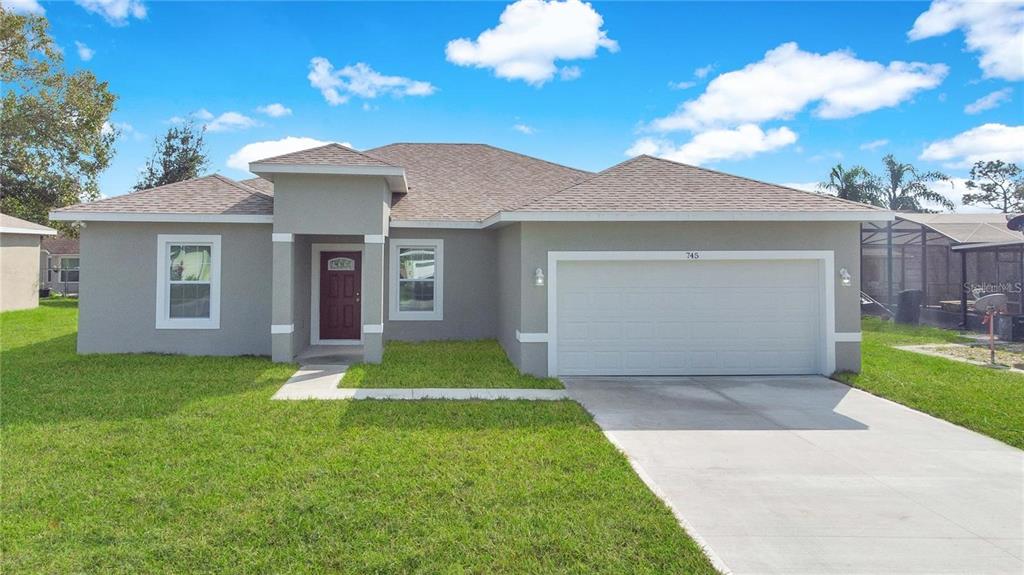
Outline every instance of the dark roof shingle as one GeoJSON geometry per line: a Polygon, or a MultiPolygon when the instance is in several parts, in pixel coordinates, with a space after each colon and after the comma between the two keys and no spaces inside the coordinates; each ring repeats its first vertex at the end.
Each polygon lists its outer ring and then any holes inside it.
{"type": "Polygon", "coordinates": [[[68,206],[53,212],[133,213],[173,213],[239,215],[273,215],[273,196],[258,189],[217,174],[211,175],[103,199],[93,202],[68,206]]]}
{"type": "Polygon", "coordinates": [[[316,147],[258,160],[251,163],[258,164],[282,164],[315,165],[356,166],[387,166],[394,167],[394,165],[340,144],[333,143],[322,146],[316,147]]]}
{"type": "Polygon", "coordinates": [[[392,209],[392,218],[396,220],[432,220],[479,221],[503,210],[508,210],[556,191],[588,177],[591,173],[483,144],[396,143],[365,151],[369,155],[405,169],[410,193],[398,198],[392,209]]]}

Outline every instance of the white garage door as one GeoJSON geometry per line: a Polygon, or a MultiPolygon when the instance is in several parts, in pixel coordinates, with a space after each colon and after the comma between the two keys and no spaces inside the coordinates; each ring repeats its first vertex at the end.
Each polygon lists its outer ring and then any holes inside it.
{"type": "Polygon", "coordinates": [[[819,262],[813,260],[703,261],[560,261],[557,266],[557,372],[562,375],[674,375],[809,374],[822,372],[823,330],[819,262]]]}

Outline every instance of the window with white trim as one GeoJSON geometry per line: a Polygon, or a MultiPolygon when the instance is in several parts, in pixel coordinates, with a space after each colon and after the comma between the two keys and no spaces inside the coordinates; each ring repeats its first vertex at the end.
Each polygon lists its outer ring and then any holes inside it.
{"type": "Polygon", "coordinates": [[[220,235],[158,235],[156,328],[161,329],[219,329],[220,293],[220,235]]]}
{"type": "Polygon", "coordinates": [[[443,240],[437,239],[424,240],[402,239],[390,239],[389,273],[389,320],[443,320],[443,240]]]}
{"type": "Polygon", "coordinates": [[[79,276],[80,258],[76,257],[60,257],[59,282],[79,282],[79,276]]]}

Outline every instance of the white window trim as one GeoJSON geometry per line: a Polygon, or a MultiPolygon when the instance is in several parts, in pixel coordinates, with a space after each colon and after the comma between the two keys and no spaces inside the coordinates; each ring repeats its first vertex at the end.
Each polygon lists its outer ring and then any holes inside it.
{"type": "Polygon", "coordinates": [[[393,321],[438,321],[443,320],[444,254],[443,239],[390,239],[389,258],[389,313],[388,320],[393,321]],[[399,263],[398,258],[399,248],[409,248],[420,247],[435,249],[434,309],[428,312],[420,311],[399,311],[399,263]]]}
{"type": "MultiPolygon", "coordinates": [[[[364,340],[364,331],[361,327],[360,338],[354,340],[344,339],[320,339],[320,261],[322,252],[357,252],[361,254],[359,271],[361,280],[360,293],[366,294],[366,278],[363,270],[364,248],[363,244],[346,243],[312,243],[311,248],[310,271],[310,345],[361,345],[364,340]]],[[[361,323],[365,311],[360,303],[360,321],[361,323]]]]}
{"type": "Polygon", "coordinates": [[[835,273],[834,252],[825,250],[791,250],[765,251],[549,251],[547,261],[548,270],[546,295],[547,299],[548,348],[547,367],[549,377],[558,377],[557,288],[559,263],[573,261],[684,261],[779,260],[810,260],[819,262],[820,298],[823,336],[819,351],[819,366],[821,375],[830,376],[835,370],[835,346],[836,342],[835,321],[835,273]]]}
{"type": "Polygon", "coordinates": [[[158,234],[157,240],[156,329],[188,329],[203,330],[220,329],[221,275],[221,235],[192,235],[158,234]],[[211,246],[210,318],[169,318],[169,294],[170,288],[167,262],[170,244],[203,244],[211,246]]]}
{"type": "Polygon", "coordinates": [[[62,279],[65,273],[65,272],[76,271],[80,272],[80,255],[61,255],[57,257],[57,264],[56,268],[58,280],[58,283],[78,283],[80,280],[66,280],[62,279]],[[64,269],[63,266],[63,261],[66,259],[79,259],[79,267],[64,269]]]}

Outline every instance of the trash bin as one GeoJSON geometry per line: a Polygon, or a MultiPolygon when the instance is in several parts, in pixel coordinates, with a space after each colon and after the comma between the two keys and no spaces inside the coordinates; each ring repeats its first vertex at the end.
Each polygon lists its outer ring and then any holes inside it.
{"type": "Polygon", "coordinates": [[[918,324],[920,319],[920,311],[924,293],[920,290],[905,290],[898,293],[897,307],[895,321],[902,324],[918,324]]]}
{"type": "Polygon", "coordinates": [[[1012,316],[1011,325],[1011,337],[1012,341],[1024,341],[1024,315],[1016,315],[1012,316]]]}

